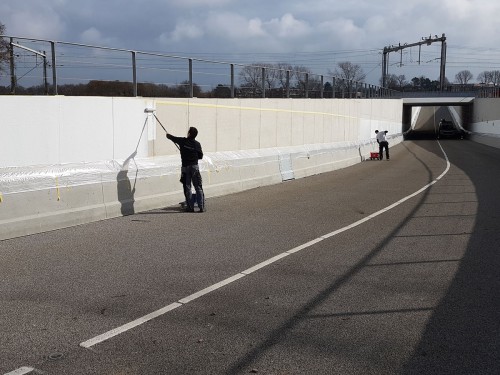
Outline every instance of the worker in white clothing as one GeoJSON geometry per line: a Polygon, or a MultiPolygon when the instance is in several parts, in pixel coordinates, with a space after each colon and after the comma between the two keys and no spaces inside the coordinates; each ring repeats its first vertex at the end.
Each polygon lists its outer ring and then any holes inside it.
{"type": "Polygon", "coordinates": [[[389,159],[389,145],[387,140],[386,139],[386,135],[389,131],[381,131],[375,130],[377,143],[379,144],[379,160],[383,160],[383,152],[385,148],[386,158],[388,161],[389,159]]]}

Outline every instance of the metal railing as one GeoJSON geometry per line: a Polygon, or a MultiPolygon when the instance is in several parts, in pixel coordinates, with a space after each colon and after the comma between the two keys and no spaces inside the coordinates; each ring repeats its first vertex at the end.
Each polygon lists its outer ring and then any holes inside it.
{"type": "Polygon", "coordinates": [[[437,98],[442,97],[463,97],[486,98],[500,98],[500,87],[493,85],[486,85],[482,84],[474,85],[464,85],[456,84],[445,86],[444,90],[424,90],[420,91],[416,90],[408,91],[400,91],[397,95],[401,98],[413,98],[426,97],[430,98],[435,97],[437,98]]]}
{"type": "MultiPolygon", "coordinates": [[[[189,97],[266,98],[270,97],[291,98],[380,98],[397,97],[399,92],[367,83],[346,80],[339,77],[295,70],[291,67],[284,69],[272,64],[248,64],[209,60],[201,58],[179,56],[156,52],[141,51],[58,41],[0,35],[8,45],[10,75],[3,76],[9,79],[8,92],[2,93],[17,94],[23,89],[23,93],[30,93],[19,83],[27,82],[32,89],[31,93],[52,95],[109,95],[109,91],[124,96],[168,96],[189,97]],[[49,84],[49,69],[51,73],[51,84],[49,84]]],[[[0,75],[0,88],[3,79],[0,75]]]]}

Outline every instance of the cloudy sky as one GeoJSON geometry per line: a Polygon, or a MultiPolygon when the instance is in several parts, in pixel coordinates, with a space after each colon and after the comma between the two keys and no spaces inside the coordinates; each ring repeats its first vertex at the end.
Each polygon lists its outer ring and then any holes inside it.
{"type": "MultiPolygon", "coordinates": [[[[161,53],[239,63],[282,62],[309,67],[316,74],[325,74],[334,70],[338,62],[349,61],[361,65],[369,83],[378,85],[381,73],[381,51],[385,46],[419,42],[424,37],[445,34],[447,39],[447,78],[452,82],[458,71],[468,69],[474,74],[474,82],[479,73],[486,70],[500,70],[500,42],[500,1],[492,0],[256,0],[250,1],[236,0],[0,0],[0,22],[5,25],[7,35],[87,44],[161,53]]],[[[389,74],[406,74],[407,79],[421,75],[438,80],[441,42],[430,45],[405,49],[403,55],[391,53],[389,74]]]]}

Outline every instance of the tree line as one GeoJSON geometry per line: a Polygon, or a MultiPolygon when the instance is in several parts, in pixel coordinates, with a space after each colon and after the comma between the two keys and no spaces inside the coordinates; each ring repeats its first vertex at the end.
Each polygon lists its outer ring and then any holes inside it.
{"type": "MultiPolygon", "coordinates": [[[[494,70],[492,71],[484,71],[478,74],[476,81],[483,85],[492,85],[496,86],[500,84],[500,70],[494,70]]],[[[455,82],[461,85],[467,85],[474,77],[472,73],[468,70],[462,70],[455,75],[455,82]]]]}
{"type": "MultiPolygon", "coordinates": [[[[404,75],[396,75],[392,74],[387,76],[386,80],[387,87],[396,90],[404,90],[406,91],[411,90],[416,91],[420,90],[429,91],[434,91],[439,89],[440,85],[439,81],[435,80],[431,80],[424,76],[415,77],[408,81],[404,75]]],[[[500,85],[500,70],[494,70],[492,71],[484,71],[478,74],[476,79],[479,84],[486,85],[496,86],[500,85]]],[[[456,74],[454,84],[462,86],[471,86],[474,75],[468,70],[462,70],[456,74]]],[[[445,77],[445,84],[449,86],[450,84],[449,80],[445,77]]]]}
{"type": "MultiPolygon", "coordinates": [[[[77,84],[66,84],[58,85],[58,94],[69,96],[108,96],[129,97],[134,95],[134,89],[132,83],[123,81],[114,81],[92,80],[87,83],[77,84]]],[[[189,85],[187,81],[172,87],[163,84],[145,83],[138,83],[137,88],[139,96],[150,97],[185,97],[189,96],[189,85]]],[[[20,95],[43,95],[52,93],[50,87],[48,91],[44,84],[30,87],[16,86],[15,94],[20,95]]],[[[0,86],[0,95],[12,94],[10,87],[6,87],[0,86]]],[[[200,96],[201,90],[198,85],[193,86],[194,96],[200,96]]]]}

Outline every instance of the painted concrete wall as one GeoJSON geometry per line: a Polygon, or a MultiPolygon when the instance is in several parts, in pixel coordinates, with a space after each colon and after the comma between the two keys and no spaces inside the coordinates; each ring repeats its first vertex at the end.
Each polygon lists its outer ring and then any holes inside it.
{"type": "Polygon", "coordinates": [[[184,136],[191,125],[197,127],[205,155],[201,166],[207,198],[280,182],[289,178],[299,178],[353,165],[375,150],[374,129],[389,130],[392,145],[401,141],[401,122],[402,104],[401,100],[333,99],[167,99],[76,97],[34,97],[2,96],[0,100],[0,110],[2,114],[2,135],[0,139],[0,239],[8,238],[173,205],[184,199],[179,181],[180,158],[174,144],[166,139],[164,131],[152,115],[144,113],[144,108],[155,108],[158,119],[173,135],[184,136]]]}
{"type": "MultiPolygon", "coordinates": [[[[1,96],[0,101],[0,110],[2,114],[2,135],[0,139],[0,167],[16,166],[47,165],[80,162],[91,162],[103,160],[112,160],[127,157],[136,147],[145,118],[144,110],[148,103],[147,99],[123,98],[44,96],[35,97],[1,96]]],[[[139,146],[139,154],[147,156],[147,139],[145,136],[139,146]]]]}
{"type": "Polygon", "coordinates": [[[474,100],[474,104],[471,124],[469,130],[473,133],[469,136],[471,140],[494,147],[500,148],[500,99],[496,98],[479,98],[474,100]]]}

